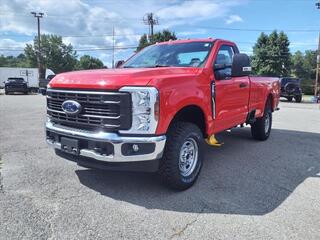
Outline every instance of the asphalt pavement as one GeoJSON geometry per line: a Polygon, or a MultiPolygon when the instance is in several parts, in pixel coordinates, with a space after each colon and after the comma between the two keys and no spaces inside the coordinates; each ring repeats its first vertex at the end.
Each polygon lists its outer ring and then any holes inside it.
{"type": "Polygon", "coordinates": [[[45,98],[39,95],[0,95],[0,160],[2,164],[0,183],[0,239],[229,239],[320,239],[320,109],[319,104],[281,102],[279,111],[274,114],[273,130],[267,142],[255,142],[251,137],[249,128],[239,128],[220,134],[219,138],[225,143],[221,148],[205,147],[205,161],[201,174],[196,184],[189,190],[182,192],[172,191],[161,185],[154,174],[102,171],[82,168],[73,163],[57,156],[45,143],[44,121],[46,117],[45,98]]]}

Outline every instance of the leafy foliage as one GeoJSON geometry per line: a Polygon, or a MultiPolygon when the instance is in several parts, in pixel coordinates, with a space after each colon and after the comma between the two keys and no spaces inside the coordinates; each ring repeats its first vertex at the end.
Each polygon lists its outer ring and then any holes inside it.
{"type": "Polygon", "coordinates": [[[20,54],[16,57],[12,56],[7,56],[1,55],[0,58],[0,67],[21,67],[25,68],[32,67],[37,67],[28,62],[26,57],[24,54],[20,54]]]}
{"type": "Polygon", "coordinates": [[[104,65],[102,61],[97,58],[92,57],[88,55],[83,55],[77,63],[76,68],[76,69],[80,70],[89,69],[97,69],[104,68],[104,65]]]}
{"type": "Polygon", "coordinates": [[[283,32],[277,33],[277,31],[273,31],[270,35],[266,35],[266,34],[262,32],[253,48],[252,66],[256,74],[260,75],[269,76],[286,76],[290,73],[291,63],[291,58],[289,47],[290,43],[287,35],[283,32]]]}
{"type": "MultiPolygon", "coordinates": [[[[40,79],[44,78],[45,74],[45,69],[48,68],[52,69],[55,73],[59,73],[73,70],[77,62],[77,56],[71,44],[67,45],[63,42],[61,36],[53,35],[41,35],[41,42],[40,40],[41,48],[41,60],[42,66],[41,73],[39,77],[40,79]]],[[[33,65],[37,65],[37,52],[39,51],[38,46],[38,40],[36,37],[34,40],[34,44],[27,44],[25,48],[25,54],[29,62],[33,65]]]]}
{"type": "Polygon", "coordinates": [[[302,52],[298,51],[292,56],[292,75],[302,80],[301,85],[302,85],[302,89],[305,94],[313,94],[314,92],[314,81],[316,77],[316,61],[318,52],[313,50],[308,50],[303,54],[302,52]]]}
{"type": "Polygon", "coordinates": [[[158,32],[153,35],[152,39],[148,39],[148,37],[146,34],[142,35],[139,41],[139,46],[138,44],[137,51],[138,51],[142,49],[147,46],[151,45],[157,42],[162,42],[172,40],[176,40],[177,38],[174,32],[172,32],[168,30],[163,30],[162,32],[158,32]]]}
{"type": "Polygon", "coordinates": [[[284,32],[277,33],[275,30],[269,36],[262,32],[253,48],[252,65],[254,72],[259,75],[283,77],[288,76],[293,76],[301,79],[302,90],[306,94],[313,94],[313,86],[316,75],[316,63],[317,51],[309,50],[305,51],[305,53],[298,51],[292,55],[290,54],[289,45],[290,43],[287,36],[284,32]]]}

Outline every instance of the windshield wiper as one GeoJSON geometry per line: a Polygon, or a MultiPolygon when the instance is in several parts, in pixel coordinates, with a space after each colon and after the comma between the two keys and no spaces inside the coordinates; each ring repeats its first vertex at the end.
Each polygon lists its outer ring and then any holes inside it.
{"type": "Polygon", "coordinates": [[[148,68],[154,68],[167,67],[172,67],[170,65],[166,65],[156,64],[157,65],[148,66],[148,68]]]}
{"type": "Polygon", "coordinates": [[[123,68],[153,68],[168,67],[172,67],[171,65],[167,65],[155,64],[157,65],[145,66],[138,66],[140,67],[133,66],[127,65],[129,66],[123,66],[123,68]]]}
{"type": "Polygon", "coordinates": [[[123,66],[123,68],[134,68],[136,67],[132,66],[128,65],[130,66],[123,66]]]}

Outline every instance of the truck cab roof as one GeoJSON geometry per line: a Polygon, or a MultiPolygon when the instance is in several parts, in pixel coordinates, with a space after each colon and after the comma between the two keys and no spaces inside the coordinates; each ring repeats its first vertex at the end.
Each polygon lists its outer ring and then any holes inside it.
{"type": "Polygon", "coordinates": [[[230,44],[235,45],[235,43],[227,40],[222,39],[206,38],[202,38],[200,39],[185,39],[171,40],[163,42],[155,43],[158,44],[179,44],[184,43],[201,42],[215,42],[220,41],[225,43],[229,43],[230,44]]]}

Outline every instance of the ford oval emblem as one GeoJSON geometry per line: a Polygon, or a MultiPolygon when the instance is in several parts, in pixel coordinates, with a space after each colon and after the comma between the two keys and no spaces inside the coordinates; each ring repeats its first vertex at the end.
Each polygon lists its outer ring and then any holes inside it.
{"type": "Polygon", "coordinates": [[[72,100],[67,100],[63,102],[61,106],[63,110],[66,114],[72,115],[76,115],[76,114],[80,113],[81,109],[81,104],[76,101],[72,100]]]}

